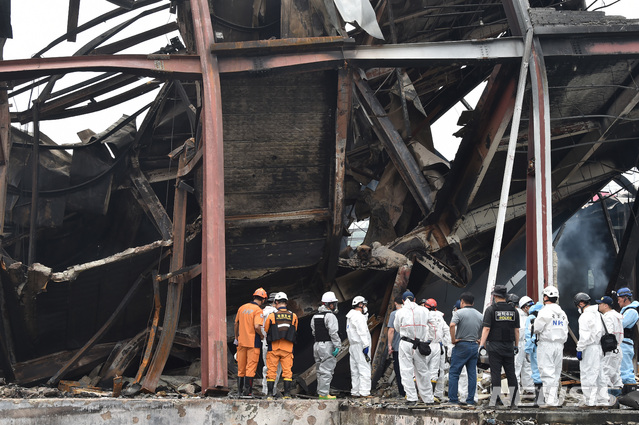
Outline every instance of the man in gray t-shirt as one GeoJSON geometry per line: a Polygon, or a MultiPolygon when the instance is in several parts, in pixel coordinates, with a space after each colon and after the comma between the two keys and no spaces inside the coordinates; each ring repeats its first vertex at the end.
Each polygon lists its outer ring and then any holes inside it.
{"type": "Polygon", "coordinates": [[[451,360],[449,374],[449,402],[452,404],[459,404],[458,395],[458,386],[459,376],[463,367],[465,366],[468,374],[468,390],[466,403],[470,405],[475,404],[474,400],[477,379],[476,372],[476,368],[478,357],[478,342],[481,335],[482,320],[482,316],[480,312],[473,308],[474,300],[474,296],[470,292],[466,292],[461,295],[461,308],[454,312],[450,325],[451,341],[454,346],[451,356],[451,360]]]}
{"type": "Polygon", "coordinates": [[[401,380],[398,355],[400,336],[399,332],[395,332],[394,325],[396,312],[402,307],[403,303],[401,295],[395,298],[394,303],[395,309],[391,312],[387,326],[388,330],[388,352],[392,355],[396,380],[399,394],[402,399],[405,395],[405,393],[401,380]]]}

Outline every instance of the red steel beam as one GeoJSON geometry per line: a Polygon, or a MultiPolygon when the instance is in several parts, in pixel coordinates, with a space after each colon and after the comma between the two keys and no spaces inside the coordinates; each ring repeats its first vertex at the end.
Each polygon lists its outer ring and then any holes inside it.
{"type": "Polygon", "coordinates": [[[24,59],[3,61],[0,62],[0,80],[35,78],[43,76],[81,71],[116,71],[125,72],[137,75],[156,76],[167,78],[185,78],[189,79],[199,78],[201,73],[199,57],[191,55],[98,55],[94,56],[80,56],[24,59]]]}
{"type": "MultiPolygon", "coordinates": [[[[201,73],[200,58],[195,55],[104,55],[25,59],[0,61],[0,81],[5,81],[19,79],[31,79],[51,75],[75,72],[106,71],[117,71],[137,75],[150,76],[173,79],[201,79],[201,73]]],[[[286,54],[245,57],[231,57],[219,58],[218,73],[231,73],[257,71],[279,68],[296,67],[303,67],[315,69],[328,69],[343,64],[344,58],[342,52],[337,50],[327,52],[286,54]]]]}
{"type": "Polygon", "coordinates": [[[201,356],[202,392],[223,391],[228,388],[227,371],[227,354],[226,297],[224,205],[224,165],[221,88],[219,76],[220,71],[217,58],[210,50],[214,42],[214,37],[209,8],[208,0],[190,0],[197,50],[200,56],[203,86],[202,94],[203,104],[201,116],[203,139],[203,189],[204,197],[202,209],[202,259],[201,292],[201,356]]]}

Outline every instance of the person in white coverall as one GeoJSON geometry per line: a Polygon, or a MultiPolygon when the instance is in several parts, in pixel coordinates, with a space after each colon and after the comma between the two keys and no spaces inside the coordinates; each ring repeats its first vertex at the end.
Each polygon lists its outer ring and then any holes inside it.
{"type": "Polygon", "coordinates": [[[603,319],[607,331],[615,336],[617,340],[617,349],[604,354],[602,367],[603,371],[605,385],[609,388],[608,392],[613,396],[617,396],[621,395],[622,384],[621,373],[622,352],[620,348],[623,338],[623,326],[622,322],[623,318],[621,314],[613,309],[613,302],[612,298],[608,296],[604,296],[599,300],[597,300],[599,311],[603,315],[603,319]]]}
{"type": "Polygon", "coordinates": [[[527,358],[525,350],[525,333],[528,311],[534,302],[529,296],[523,296],[518,302],[518,306],[516,306],[519,314],[520,322],[519,342],[518,345],[519,350],[515,358],[515,371],[519,384],[521,390],[526,389],[530,390],[535,387],[531,376],[532,374],[530,360],[527,358]]]}
{"type": "Polygon", "coordinates": [[[537,360],[542,383],[545,402],[546,406],[559,406],[559,391],[563,357],[563,348],[568,336],[568,320],[566,314],[557,303],[559,296],[559,290],[553,286],[547,286],[543,291],[543,301],[544,305],[539,312],[534,324],[534,332],[537,336],[538,340],[537,360]]]}
{"type": "Polygon", "coordinates": [[[394,325],[395,329],[400,335],[399,356],[401,376],[407,398],[407,405],[416,405],[419,395],[424,403],[430,404],[434,402],[432,386],[430,382],[430,374],[427,363],[427,357],[421,354],[416,346],[419,341],[430,343],[434,336],[431,332],[429,321],[430,314],[428,310],[414,302],[414,294],[407,290],[402,296],[404,303],[403,308],[397,311],[394,325]],[[412,383],[414,376],[418,389],[412,383]]]}
{"type": "Polygon", "coordinates": [[[442,324],[445,325],[442,315],[435,314],[436,302],[434,299],[423,299],[419,304],[427,309],[428,309],[431,314],[429,314],[433,337],[430,344],[431,352],[427,357],[427,365],[430,375],[430,379],[434,394],[438,377],[439,374],[440,360],[443,353],[442,324]]]}
{"type": "Polygon", "coordinates": [[[335,399],[336,397],[329,394],[332,378],[337,362],[336,358],[341,348],[341,340],[338,334],[339,327],[337,318],[334,314],[338,312],[337,304],[338,300],[333,292],[329,291],[322,295],[322,304],[319,308],[317,313],[311,318],[311,328],[315,341],[313,348],[314,359],[316,363],[317,385],[317,392],[320,399],[335,399]]]}
{"type": "Polygon", "coordinates": [[[263,368],[262,391],[263,395],[271,395],[275,396],[277,392],[277,384],[281,376],[282,370],[281,364],[278,364],[277,373],[274,383],[274,387],[273,394],[267,394],[267,378],[266,380],[267,372],[266,360],[268,349],[268,344],[265,331],[264,330],[264,325],[270,314],[277,311],[273,304],[274,304],[274,298],[276,293],[271,293],[265,303],[265,305],[262,311],[263,322],[261,331],[262,331],[264,338],[262,338],[262,355],[264,364],[263,368]]]}
{"type": "Polygon", "coordinates": [[[587,406],[606,405],[608,401],[607,390],[603,378],[602,364],[603,354],[601,343],[601,338],[603,335],[603,319],[596,305],[591,305],[591,299],[589,295],[580,291],[574,297],[573,301],[580,314],[578,321],[579,325],[579,340],[576,347],[580,368],[580,376],[582,392],[587,406]]]}
{"type": "Polygon", "coordinates": [[[431,381],[435,383],[434,392],[435,402],[441,402],[444,396],[444,383],[447,365],[446,353],[450,353],[452,349],[452,345],[450,335],[449,326],[444,319],[444,313],[437,310],[437,303],[435,299],[431,298],[426,301],[425,305],[431,313],[436,313],[429,315],[434,317],[437,329],[436,337],[437,345],[431,344],[431,350],[436,349],[440,351],[439,362],[437,365],[429,361],[429,370],[431,370],[431,381]]]}
{"type": "Polygon", "coordinates": [[[346,329],[350,347],[349,348],[350,359],[351,381],[352,386],[351,393],[351,397],[366,397],[370,396],[371,384],[371,371],[370,356],[371,336],[368,328],[367,319],[367,300],[361,296],[356,296],[352,302],[353,308],[346,314],[347,322],[346,329]]]}

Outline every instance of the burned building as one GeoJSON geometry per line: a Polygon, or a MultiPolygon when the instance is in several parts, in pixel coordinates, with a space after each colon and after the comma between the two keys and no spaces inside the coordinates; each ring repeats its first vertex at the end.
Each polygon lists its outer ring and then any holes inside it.
{"type": "MultiPolygon", "coordinates": [[[[233,355],[228,346],[235,311],[257,287],[287,292],[303,327],[323,291],[333,290],[343,302],[364,292],[380,319],[374,329],[374,375],[380,377],[385,357],[384,320],[393,296],[407,287],[427,293],[429,277],[461,289],[473,282],[473,268],[525,234],[527,251],[527,291],[534,299],[542,286],[552,283],[552,233],[603,187],[636,165],[639,146],[637,66],[639,22],[587,9],[584,0],[457,0],[324,0],[211,1],[110,0],[115,9],[84,24],[78,23],[79,0],[69,2],[67,32],[29,59],[0,61],[0,110],[2,231],[1,368],[7,379],[23,384],[58,382],[65,377],[76,378],[100,365],[92,384],[109,387],[115,375],[132,375],[143,391],[154,392],[164,368],[187,368],[201,359],[202,390],[224,392],[233,355]],[[59,145],[40,131],[39,123],[109,109],[158,88],[154,102],[126,114],[101,134],[79,127],[80,143],[59,145]],[[485,83],[480,101],[461,116],[460,145],[452,163],[437,152],[431,126],[472,90],[485,83]],[[102,22],[127,17],[68,57],[47,57],[47,51],[102,22]],[[142,16],[169,10],[174,21],[117,41],[108,41],[142,16]],[[180,37],[143,55],[121,54],[122,50],[178,28],[180,37]],[[369,219],[365,242],[359,247],[342,247],[351,221],[369,219]],[[12,97],[38,88],[41,93],[26,110],[9,110],[12,97]],[[56,84],[65,76],[88,71],[100,73],[60,89],[56,84]],[[9,123],[33,123],[29,134],[9,123]]],[[[296,362],[301,388],[312,383],[312,360],[296,362]]],[[[632,270],[638,249],[627,240],[619,261],[632,270]]],[[[10,38],[9,28],[24,23],[2,21],[2,35],[10,38]]],[[[300,343],[300,360],[312,344],[300,343]]],[[[623,279],[637,288],[631,270],[623,279]]]]}

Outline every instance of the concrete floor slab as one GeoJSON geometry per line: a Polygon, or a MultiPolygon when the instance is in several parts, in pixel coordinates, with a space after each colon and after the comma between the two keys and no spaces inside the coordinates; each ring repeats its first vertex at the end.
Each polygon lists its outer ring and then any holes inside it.
{"type": "Polygon", "coordinates": [[[289,400],[243,400],[208,398],[170,399],[149,398],[145,399],[102,398],[90,399],[71,398],[67,399],[0,399],[0,425],[18,425],[38,423],[86,425],[103,424],[107,425],[132,424],[217,424],[232,425],[237,424],[260,425],[267,424],[306,425],[371,425],[400,425],[505,424],[532,425],[539,424],[630,424],[639,424],[638,412],[630,410],[586,410],[578,408],[566,408],[553,410],[533,409],[505,410],[483,409],[468,410],[456,408],[411,408],[383,403],[360,403],[348,401],[328,401],[293,399],[289,400]]]}

